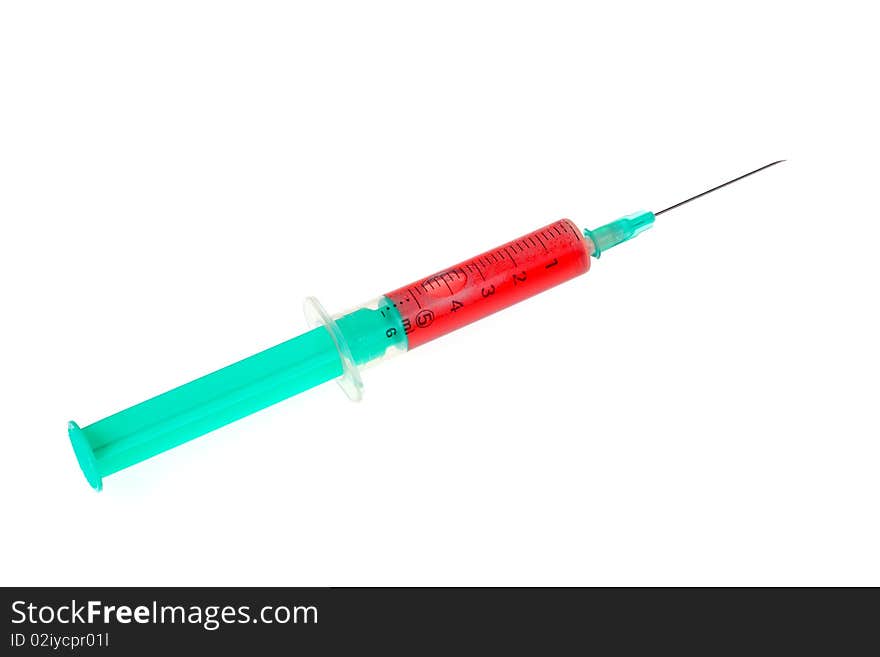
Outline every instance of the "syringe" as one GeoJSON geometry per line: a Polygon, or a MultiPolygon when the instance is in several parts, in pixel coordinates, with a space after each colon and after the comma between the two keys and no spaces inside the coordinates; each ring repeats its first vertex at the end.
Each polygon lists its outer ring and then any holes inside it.
{"type": "Polygon", "coordinates": [[[334,378],[353,401],[361,398],[363,387],[359,369],[393,354],[402,353],[589,271],[591,259],[651,228],[656,216],[774,165],[783,160],[766,165],[657,212],[639,211],[592,230],[580,230],[569,219],[562,219],[342,313],[330,316],[316,299],[309,297],[305,303],[306,318],[313,330],[82,428],[72,421],[67,429],[76,456],[87,481],[97,490],[102,490],[102,478],[334,378]]]}

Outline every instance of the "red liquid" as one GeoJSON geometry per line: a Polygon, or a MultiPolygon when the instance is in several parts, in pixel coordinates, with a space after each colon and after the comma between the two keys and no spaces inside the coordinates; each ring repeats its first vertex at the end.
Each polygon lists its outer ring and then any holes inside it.
{"type": "Polygon", "coordinates": [[[588,245],[580,230],[569,220],[563,219],[473,258],[385,295],[401,315],[411,349],[541,292],[588,271],[590,264],[588,245]]]}

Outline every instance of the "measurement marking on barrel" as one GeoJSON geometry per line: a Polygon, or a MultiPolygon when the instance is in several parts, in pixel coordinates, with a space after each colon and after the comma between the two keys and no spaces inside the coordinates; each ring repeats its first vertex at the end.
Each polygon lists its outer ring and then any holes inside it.
{"type": "Polygon", "coordinates": [[[421,305],[416,297],[415,293],[409,288],[407,288],[407,291],[409,291],[413,299],[417,304],[418,307],[421,308],[421,305]]]}

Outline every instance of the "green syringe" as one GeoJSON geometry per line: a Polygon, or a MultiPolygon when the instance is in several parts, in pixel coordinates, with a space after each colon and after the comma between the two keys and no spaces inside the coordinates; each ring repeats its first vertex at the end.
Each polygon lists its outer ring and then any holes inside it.
{"type": "Polygon", "coordinates": [[[336,379],[351,399],[360,400],[363,387],[360,375],[361,367],[416,347],[588,271],[593,258],[649,229],[658,215],[781,162],[774,162],[655,213],[639,211],[593,230],[581,230],[568,219],[559,220],[446,269],[388,293],[348,311],[330,316],[313,297],[305,301],[306,318],[312,327],[308,332],[82,428],[70,421],[68,431],[78,463],[90,485],[101,491],[103,478],[107,476],[322,383],[336,379]]]}

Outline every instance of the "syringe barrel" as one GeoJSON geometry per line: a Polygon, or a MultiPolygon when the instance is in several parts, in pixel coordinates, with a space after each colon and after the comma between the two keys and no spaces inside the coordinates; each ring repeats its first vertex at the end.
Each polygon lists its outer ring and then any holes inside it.
{"type": "Polygon", "coordinates": [[[393,354],[406,351],[480,319],[588,271],[594,246],[570,220],[562,219],[474,257],[374,299],[355,308],[330,316],[314,298],[307,299],[305,307],[307,319],[312,326],[325,326],[338,350],[344,373],[337,381],[352,400],[360,400],[363,391],[360,369],[393,354]]]}
{"type": "Polygon", "coordinates": [[[591,245],[574,223],[567,219],[562,219],[472,258],[384,295],[399,314],[411,349],[589,271],[591,245]]]}

